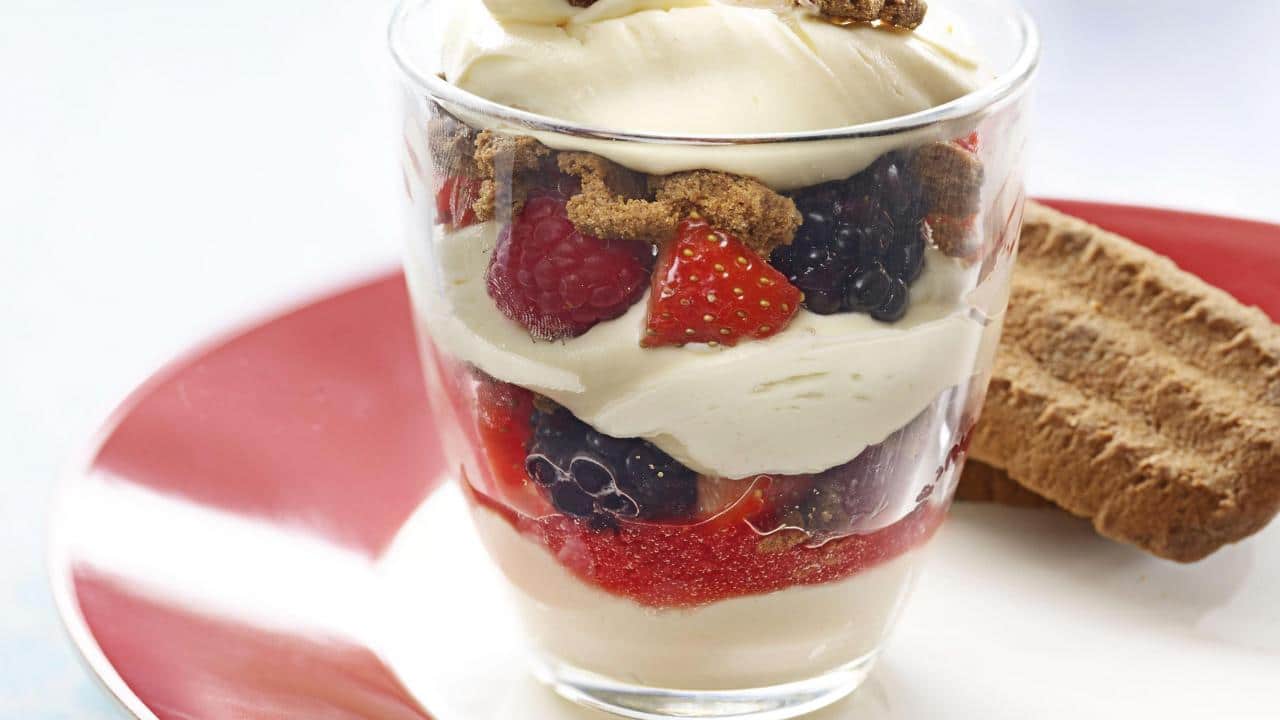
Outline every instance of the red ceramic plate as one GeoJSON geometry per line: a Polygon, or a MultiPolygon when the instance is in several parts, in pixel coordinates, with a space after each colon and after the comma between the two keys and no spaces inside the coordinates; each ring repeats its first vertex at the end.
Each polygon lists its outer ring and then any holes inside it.
{"type": "MultiPolygon", "coordinates": [[[[295,310],[198,351],[161,371],[125,401],[104,429],[88,464],[68,484],[56,524],[52,574],[60,608],[73,640],[110,691],[137,717],[183,720],[211,718],[262,719],[423,719],[432,697],[415,698],[401,681],[401,669],[372,650],[351,627],[327,628],[327,606],[339,602],[322,590],[307,597],[308,583],[361,577],[360,565],[376,563],[409,517],[447,474],[426,408],[404,284],[396,273],[295,310]],[[279,581],[310,601],[274,605],[268,600],[279,581]],[[197,516],[210,530],[197,544],[182,539],[183,531],[197,516]],[[256,535],[288,538],[289,548],[276,548],[256,535]],[[264,600],[263,607],[243,613],[244,602],[264,600]]],[[[1280,227],[1235,219],[1114,205],[1057,201],[1049,203],[1141,242],[1278,319],[1280,315],[1280,227]]],[[[1062,531],[1086,545],[1093,540],[1073,528],[1062,531]]],[[[893,662],[879,688],[892,687],[893,662]]],[[[449,593],[448,578],[438,592],[449,593]]]]}

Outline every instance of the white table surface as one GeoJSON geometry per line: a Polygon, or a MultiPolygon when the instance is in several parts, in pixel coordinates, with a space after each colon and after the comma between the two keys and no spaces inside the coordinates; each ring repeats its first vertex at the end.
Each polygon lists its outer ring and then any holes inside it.
{"type": "MultiPolygon", "coordinates": [[[[386,0],[167,2],[150,0],[0,0],[0,378],[0,674],[0,718],[116,718],[116,711],[79,666],[61,634],[43,579],[44,522],[57,478],[112,406],[149,372],[194,342],[272,307],[395,264],[398,193],[393,76],[382,45],[386,0]]],[[[1142,203],[1280,220],[1280,91],[1275,90],[1280,66],[1280,1],[1244,0],[1216,4],[1211,13],[1191,1],[1032,0],[1046,43],[1029,186],[1034,194],[1142,203]],[[1157,8],[1163,15],[1146,18],[1141,8],[1157,8]]]]}

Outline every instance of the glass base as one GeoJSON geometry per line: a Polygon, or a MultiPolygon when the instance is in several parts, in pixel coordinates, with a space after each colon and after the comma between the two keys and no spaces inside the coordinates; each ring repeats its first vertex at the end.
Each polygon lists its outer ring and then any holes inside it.
{"type": "Polygon", "coordinates": [[[840,700],[858,688],[868,675],[875,659],[875,653],[871,653],[835,670],[814,678],[772,686],[733,690],[687,690],[656,688],[629,684],[576,668],[546,657],[534,657],[533,662],[534,675],[563,698],[587,707],[638,720],[667,720],[671,718],[689,718],[727,720],[782,720],[810,713],[840,700]]]}

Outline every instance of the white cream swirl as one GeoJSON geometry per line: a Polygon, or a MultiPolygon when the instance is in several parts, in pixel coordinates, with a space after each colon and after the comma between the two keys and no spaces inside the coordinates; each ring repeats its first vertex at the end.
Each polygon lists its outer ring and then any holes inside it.
{"type": "MultiPolygon", "coordinates": [[[[863,26],[837,26],[792,5],[768,6],[728,0],[600,0],[587,9],[575,8],[563,0],[456,0],[439,14],[409,14],[401,31],[407,37],[430,37],[435,23],[445,23],[441,46],[407,44],[415,65],[436,70],[460,89],[511,107],[590,126],[678,136],[789,133],[830,129],[903,116],[943,104],[976,89],[984,79],[977,53],[969,48],[959,24],[935,6],[920,29],[908,33],[863,26]]],[[[956,128],[931,128],[912,137],[725,147],[618,142],[524,131],[557,148],[592,151],[634,169],[656,175],[703,167],[750,176],[783,190],[849,176],[895,145],[932,140],[956,128]]],[[[492,120],[461,108],[450,108],[474,125],[498,127],[492,120]]]]}

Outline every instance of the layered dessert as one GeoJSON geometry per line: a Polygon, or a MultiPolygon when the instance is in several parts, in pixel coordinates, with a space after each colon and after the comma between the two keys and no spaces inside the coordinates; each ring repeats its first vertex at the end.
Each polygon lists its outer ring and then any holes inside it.
{"type": "Polygon", "coordinates": [[[805,4],[676,0],[461,0],[402,17],[401,44],[458,94],[414,100],[406,126],[406,190],[413,204],[407,269],[437,412],[452,419],[449,440],[481,537],[512,585],[536,649],[548,662],[634,686],[731,691],[796,682],[869,663],[908,590],[921,552],[945,514],[1000,330],[1021,198],[1016,170],[988,135],[1011,123],[1009,117],[977,116],[890,132],[776,143],[683,141],[686,136],[810,132],[889,120],[941,106],[979,88],[991,77],[965,40],[961,19],[907,0],[805,4]],[[435,31],[443,42],[403,42],[435,31]]]}

